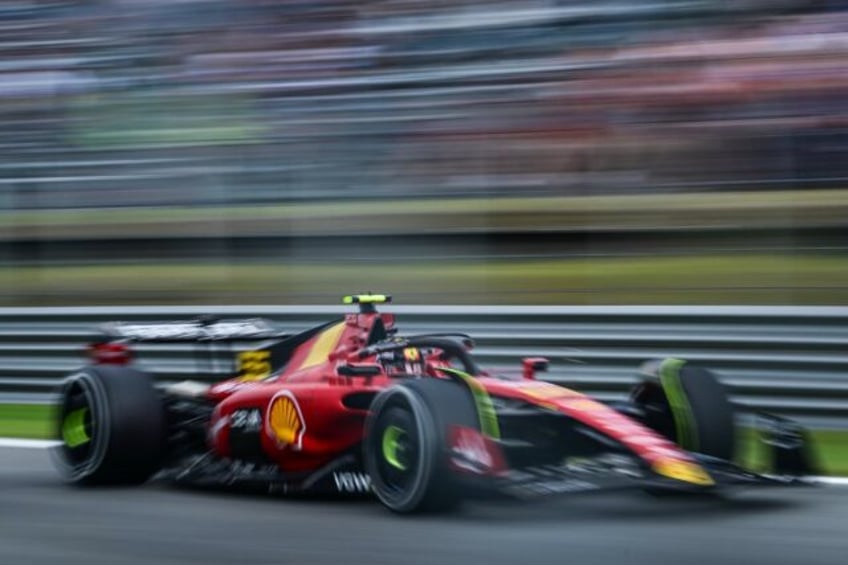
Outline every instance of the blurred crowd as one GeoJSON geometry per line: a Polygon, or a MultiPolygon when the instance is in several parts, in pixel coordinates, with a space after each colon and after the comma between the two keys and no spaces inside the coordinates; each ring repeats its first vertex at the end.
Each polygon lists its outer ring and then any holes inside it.
{"type": "Polygon", "coordinates": [[[146,205],[266,203],[310,199],[519,195],[564,195],[845,186],[848,164],[848,2],[840,0],[618,0],[8,0],[0,4],[0,209],[146,205]]]}

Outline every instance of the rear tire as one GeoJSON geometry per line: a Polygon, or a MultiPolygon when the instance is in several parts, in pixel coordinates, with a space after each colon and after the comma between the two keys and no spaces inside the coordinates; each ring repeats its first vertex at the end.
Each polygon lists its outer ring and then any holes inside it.
{"type": "Polygon", "coordinates": [[[58,435],[62,443],[53,450],[54,462],[68,482],[80,485],[131,485],[143,483],[160,469],[165,452],[166,426],[165,410],[160,396],[148,374],[127,367],[102,365],[83,368],[69,377],[62,387],[56,422],[58,435]]]}
{"type": "Polygon", "coordinates": [[[372,488],[380,501],[389,509],[398,513],[431,512],[443,512],[457,508],[462,499],[453,471],[448,468],[447,435],[451,426],[456,425],[479,429],[479,424],[470,392],[454,382],[426,378],[405,382],[381,392],[372,404],[371,413],[366,422],[363,450],[364,467],[371,479],[372,488]]]}

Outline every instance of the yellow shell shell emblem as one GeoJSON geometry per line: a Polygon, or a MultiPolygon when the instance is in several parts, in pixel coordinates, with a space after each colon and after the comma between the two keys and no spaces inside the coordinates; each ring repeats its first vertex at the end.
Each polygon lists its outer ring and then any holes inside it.
{"type": "Polygon", "coordinates": [[[268,417],[269,427],[275,439],[281,444],[291,445],[300,448],[305,427],[300,409],[293,397],[285,395],[275,398],[270,408],[268,417]]]}

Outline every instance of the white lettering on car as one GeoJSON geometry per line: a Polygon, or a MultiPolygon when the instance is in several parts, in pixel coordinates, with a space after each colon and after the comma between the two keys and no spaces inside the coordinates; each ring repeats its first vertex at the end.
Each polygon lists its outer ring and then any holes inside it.
{"type": "Polygon", "coordinates": [[[452,458],[451,460],[453,464],[462,469],[478,473],[487,471],[492,468],[494,463],[485,443],[483,436],[470,429],[464,428],[456,428],[454,442],[451,451],[452,458]]]}
{"type": "Polygon", "coordinates": [[[261,429],[262,419],[260,411],[257,407],[256,409],[243,409],[234,411],[231,416],[231,428],[240,430],[246,432],[257,432],[261,429]]]}
{"type": "Polygon", "coordinates": [[[208,325],[193,323],[133,324],[118,323],[107,326],[111,330],[124,337],[139,339],[187,339],[216,338],[223,339],[231,337],[266,337],[273,331],[272,327],[259,320],[254,321],[247,321],[219,322],[208,325]]]}
{"type": "Polygon", "coordinates": [[[371,487],[371,479],[367,474],[359,472],[334,472],[333,477],[336,488],[339,492],[356,493],[361,493],[368,492],[371,487]]]}

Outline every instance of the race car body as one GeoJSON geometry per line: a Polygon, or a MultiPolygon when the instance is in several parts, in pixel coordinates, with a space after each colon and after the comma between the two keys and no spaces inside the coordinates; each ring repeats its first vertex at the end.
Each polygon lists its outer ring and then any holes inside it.
{"type": "Polygon", "coordinates": [[[393,314],[376,312],[376,304],[390,301],[386,295],[347,296],[359,311],[295,334],[277,333],[271,323],[261,320],[204,321],[155,324],[110,324],[104,327],[104,338],[91,346],[94,363],[70,375],[63,388],[57,425],[62,441],[54,457],[68,480],[80,484],[141,483],[155,475],[192,484],[251,485],[277,492],[372,493],[390,510],[405,512],[450,507],[469,495],[526,497],[632,486],[656,493],[675,491],[710,492],[730,485],[798,484],[810,470],[808,441],[803,430],[780,418],[768,417],[764,440],[774,455],[771,475],[757,474],[735,464],[736,412],[720,383],[708,371],[673,358],[646,364],[644,379],[626,403],[606,404],[570,389],[535,379],[548,365],[544,358],[527,358],[516,376],[502,376],[479,367],[471,353],[474,341],[465,334],[400,335],[393,314]],[[132,368],[132,346],[139,342],[171,343],[181,341],[195,342],[206,347],[242,345],[233,355],[232,378],[215,384],[192,381],[156,387],[147,374],[132,368]]]}

